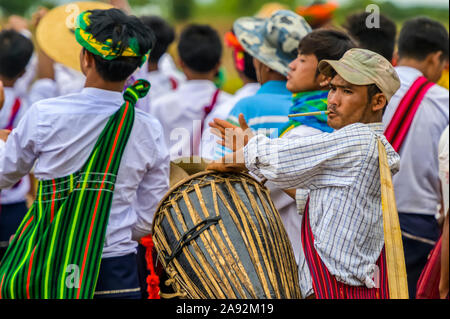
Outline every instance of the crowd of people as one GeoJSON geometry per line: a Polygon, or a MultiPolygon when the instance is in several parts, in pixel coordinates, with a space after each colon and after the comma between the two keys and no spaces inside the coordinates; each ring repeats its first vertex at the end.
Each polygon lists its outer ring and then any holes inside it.
{"type": "Polygon", "coordinates": [[[0,298],[78,297],[95,298],[146,298],[145,252],[139,241],[150,234],[156,206],[169,190],[170,162],[200,157],[212,163],[207,168],[220,171],[247,171],[259,180],[265,180],[290,240],[298,267],[300,289],[304,298],[389,298],[381,199],[379,144],[386,150],[401,228],[409,298],[448,298],[449,272],[448,258],[449,157],[448,152],[449,90],[441,85],[448,74],[449,52],[448,31],[442,24],[427,17],[414,17],[405,22],[398,33],[394,21],[381,13],[378,28],[367,27],[368,12],[351,14],[343,25],[310,24],[298,13],[285,9],[237,19],[223,38],[212,25],[188,24],[178,36],[169,22],[158,16],[131,16],[128,6],[104,10],[92,9],[79,14],[74,34],[78,44],[80,72],[51,58],[35,39],[35,30],[48,13],[40,9],[29,24],[13,16],[0,32],[0,298]],[[234,66],[243,86],[233,95],[222,90],[219,79],[224,44],[231,48],[234,66]],[[65,265],[82,263],[79,295],[52,287],[65,265]],[[178,62],[174,61],[167,48],[176,41],[178,62]],[[379,283],[374,281],[371,265],[378,265],[381,272],[379,283]],[[64,251],[65,261],[55,261],[55,253],[64,251]],[[316,112],[309,116],[290,116],[310,112],[316,112]],[[64,213],[75,218],[66,221],[64,213]],[[53,278],[41,281],[44,274],[53,278]],[[227,138],[230,131],[236,139],[227,138]],[[431,280],[430,272],[439,278],[431,280]]]}

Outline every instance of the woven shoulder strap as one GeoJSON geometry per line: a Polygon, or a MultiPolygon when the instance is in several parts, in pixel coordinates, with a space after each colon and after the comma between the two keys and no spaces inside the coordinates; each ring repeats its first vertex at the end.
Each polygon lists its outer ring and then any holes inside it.
{"type": "Polygon", "coordinates": [[[385,248],[389,290],[389,295],[391,299],[408,299],[408,289],[406,269],[400,224],[396,204],[392,179],[387,157],[386,150],[382,142],[378,139],[379,164],[380,168],[381,195],[384,233],[385,248]]]}
{"type": "Polygon", "coordinates": [[[385,132],[385,135],[387,139],[393,147],[396,152],[399,152],[402,145],[411,125],[415,115],[425,95],[434,84],[421,75],[412,85],[399,104],[385,132]]]}

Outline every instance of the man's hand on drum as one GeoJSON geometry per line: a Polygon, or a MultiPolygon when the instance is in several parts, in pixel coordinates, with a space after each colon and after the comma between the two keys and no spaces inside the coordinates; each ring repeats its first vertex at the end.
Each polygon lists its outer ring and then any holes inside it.
{"type": "Polygon", "coordinates": [[[207,170],[212,170],[222,172],[238,172],[247,171],[245,164],[243,148],[242,148],[237,151],[232,153],[227,154],[219,160],[211,163],[207,166],[207,170]]]}
{"type": "Polygon", "coordinates": [[[217,143],[232,150],[233,152],[226,155],[223,158],[208,165],[207,169],[225,172],[246,171],[245,162],[243,151],[243,148],[254,135],[250,128],[248,126],[242,113],[239,116],[240,127],[223,120],[215,118],[213,122],[209,123],[212,133],[220,138],[220,139],[217,143]]]}

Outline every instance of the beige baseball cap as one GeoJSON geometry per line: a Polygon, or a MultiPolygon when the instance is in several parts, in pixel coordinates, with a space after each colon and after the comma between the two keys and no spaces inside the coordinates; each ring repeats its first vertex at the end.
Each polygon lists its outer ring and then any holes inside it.
{"type": "Polygon", "coordinates": [[[342,77],[346,81],[355,85],[366,85],[375,84],[385,95],[388,102],[391,98],[400,87],[400,80],[394,68],[390,62],[382,56],[370,50],[357,48],[354,48],[347,51],[340,60],[321,60],[318,66],[320,72],[327,76],[332,76],[334,71],[342,77]]]}

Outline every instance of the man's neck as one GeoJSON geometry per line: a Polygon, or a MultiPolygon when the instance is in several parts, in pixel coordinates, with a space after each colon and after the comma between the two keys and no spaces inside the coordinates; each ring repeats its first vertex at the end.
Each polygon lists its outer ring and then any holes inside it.
{"type": "Polygon", "coordinates": [[[427,73],[426,72],[426,67],[424,62],[423,61],[419,61],[415,59],[409,58],[402,58],[398,60],[397,66],[401,66],[410,67],[418,70],[423,74],[427,73]]]}
{"type": "Polygon", "coordinates": [[[214,72],[204,73],[200,73],[189,71],[191,72],[185,72],[186,78],[188,81],[191,80],[207,80],[213,82],[214,82],[216,75],[216,73],[214,72]]]}
{"type": "Polygon", "coordinates": [[[3,83],[3,85],[6,89],[6,87],[14,87],[16,81],[15,79],[13,80],[6,78],[2,76],[0,76],[0,81],[4,82],[3,83]]]}
{"type": "Polygon", "coordinates": [[[271,73],[264,77],[263,76],[264,80],[259,83],[262,85],[268,82],[273,81],[286,81],[286,77],[278,73],[271,73]]]}
{"type": "Polygon", "coordinates": [[[106,90],[111,91],[122,92],[124,88],[125,84],[125,81],[115,82],[109,82],[101,80],[95,80],[87,78],[84,87],[88,87],[106,90]]]}
{"type": "Polygon", "coordinates": [[[150,62],[148,64],[148,72],[151,72],[158,71],[159,67],[158,69],[158,63],[154,63],[150,62]]]}

